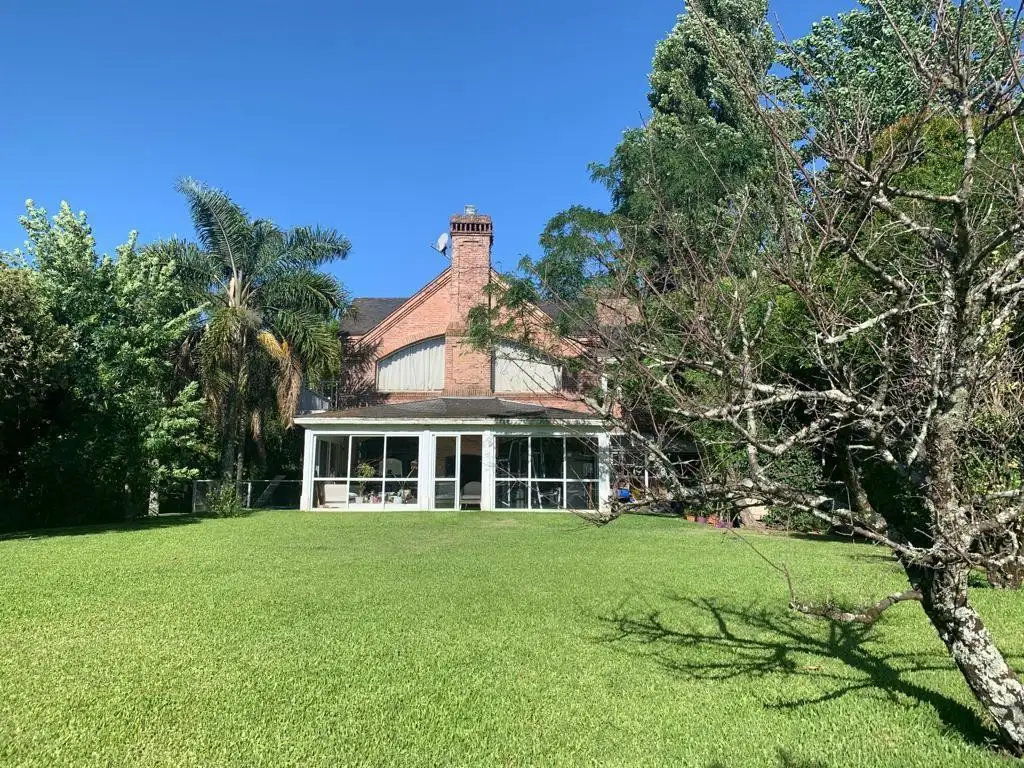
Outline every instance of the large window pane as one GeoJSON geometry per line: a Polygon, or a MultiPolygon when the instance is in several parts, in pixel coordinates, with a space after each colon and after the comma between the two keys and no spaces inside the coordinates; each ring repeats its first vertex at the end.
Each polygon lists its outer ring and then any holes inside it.
{"type": "Polygon", "coordinates": [[[496,472],[498,478],[528,478],[528,462],[529,438],[514,436],[499,436],[496,440],[496,472]]]}
{"type": "Polygon", "coordinates": [[[554,479],[563,477],[564,442],[562,437],[531,437],[533,463],[532,468],[532,478],[547,478],[554,479]]]}
{"type": "Polygon", "coordinates": [[[595,482],[573,482],[571,481],[566,484],[567,495],[566,508],[576,510],[593,510],[598,508],[597,500],[598,484],[595,482]]]}
{"type": "Polygon", "coordinates": [[[593,479],[598,476],[597,467],[597,445],[595,440],[571,437],[566,439],[566,460],[567,478],[572,479],[593,479]]]}
{"type": "Polygon", "coordinates": [[[378,480],[374,481],[366,481],[353,479],[350,484],[351,493],[350,498],[351,503],[356,504],[380,504],[382,501],[382,482],[378,480]]]}
{"type": "Polygon", "coordinates": [[[496,493],[495,506],[499,509],[527,509],[529,506],[527,492],[527,483],[523,481],[498,481],[496,484],[496,493]]]}
{"type": "Polygon", "coordinates": [[[389,436],[386,445],[385,478],[415,478],[419,476],[418,460],[419,456],[419,438],[415,436],[389,436]]]}
{"type": "Polygon", "coordinates": [[[456,478],[457,436],[437,436],[435,442],[435,478],[456,478]]]}
{"type": "Polygon", "coordinates": [[[348,458],[347,460],[349,435],[317,436],[317,448],[316,477],[331,478],[347,477],[348,458]]]}
{"type": "Polygon", "coordinates": [[[349,483],[344,481],[339,482],[327,480],[319,480],[314,482],[313,499],[313,508],[343,509],[348,505],[350,497],[349,483]]]}
{"type": "Polygon", "coordinates": [[[391,506],[415,505],[418,501],[418,482],[411,480],[402,480],[398,481],[385,481],[384,488],[384,501],[386,505],[391,506]]]}
{"type": "Polygon", "coordinates": [[[442,480],[435,483],[434,508],[440,510],[455,509],[456,503],[456,484],[454,480],[442,480]]]}
{"type": "Polygon", "coordinates": [[[564,485],[560,480],[553,482],[535,482],[531,483],[531,506],[535,509],[558,509],[564,507],[562,496],[563,495],[564,485]]]}
{"type": "MultiPolygon", "coordinates": [[[[475,491],[466,492],[466,486],[469,482],[479,484],[482,480],[482,435],[462,435],[460,439],[460,449],[459,480],[462,486],[462,494],[467,495],[472,493],[478,497],[480,492],[478,487],[475,491]]],[[[477,503],[480,499],[475,499],[473,503],[477,503]]],[[[459,501],[465,504],[465,499],[459,501]]]]}
{"type": "Polygon", "coordinates": [[[384,438],[376,436],[353,436],[352,443],[350,469],[350,478],[384,478],[384,438]]]}

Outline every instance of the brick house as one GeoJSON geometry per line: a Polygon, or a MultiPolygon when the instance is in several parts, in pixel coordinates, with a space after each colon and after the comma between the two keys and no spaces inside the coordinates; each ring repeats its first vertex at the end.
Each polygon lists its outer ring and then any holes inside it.
{"type": "MultiPolygon", "coordinates": [[[[353,312],[343,328],[351,342],[373,350],[374,405],[332,410],[325,400],[295,419],[305,429],[301,505],[305,509],[597,509],[605,505],[611,494],[610,437],[601,419],[569,391],[571,384],[559,366],[532,351],[508,343],[492,353],[473,348],[466,337],[470,309],[487,300],[487,285],[500,277],[491,268],[492,220],[469,206],[464,213],[450,217],[450,266],[410,298],[356,298],[353,312]]],[[[538,306],[533,321],[541,334],[551,318],[538,306]]]]}

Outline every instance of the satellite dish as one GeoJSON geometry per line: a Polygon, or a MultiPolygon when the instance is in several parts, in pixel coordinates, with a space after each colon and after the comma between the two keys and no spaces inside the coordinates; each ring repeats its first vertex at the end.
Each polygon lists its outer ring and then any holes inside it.
{"type": "Polygon", "coordinates": [[[442,233],[437,239],[435,246],[434,245],[435,250],[442,254],[446,254],[449,244],[449,233],[442,233]]]}

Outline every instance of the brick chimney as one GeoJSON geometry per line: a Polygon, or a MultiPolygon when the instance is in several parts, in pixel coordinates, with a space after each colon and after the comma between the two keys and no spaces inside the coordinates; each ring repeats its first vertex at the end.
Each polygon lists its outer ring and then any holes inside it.
{"type": "Polygon", "coordinates": [[[473,307],[488,301],[487,287],[490,281],[490,256],[493,239],[493,224],[490,216],[477,213],[474,206],[466,206],[464,213],[453,215],[450,220],[451,277],[450,284],[450,316],[446,336],[445,394],[452,396],[472,396],[493,394],[490,354],[472,348],[467,340],[469,310],[473,307]]]}

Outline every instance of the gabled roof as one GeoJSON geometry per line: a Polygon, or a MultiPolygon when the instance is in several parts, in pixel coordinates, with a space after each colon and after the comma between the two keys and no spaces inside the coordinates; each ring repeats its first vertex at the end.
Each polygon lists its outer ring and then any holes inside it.
{"type": "MultiPolygon", "coordinates": [[[[354,336],[364,336],[375,330],[404,307],[408,312],[414,309],[414,300],[423,301],[436,290],[445,284],[445,278],[449,277],[449,269],[445,270],[411,297],[401,298],[375,298],[365,297],[353,299],[351,306],[351,311],[342,318],[340,332],[354,336]]],[[[555,320],[561,311],[555,302],[540,302],[535,308],[550,319],[555,320]]],[[[501,279],[501,274],[492,269],[491,273],[494,278],[501,279]]]]}
{"type": "Polygon", "coordinates": [[[329,419],[356,419],[372,421],[416,421],[426,419],[474,420],[483,419],[509,419],[539,421],[593,421],[597,416],[565,409],[501,399],[494,397],[470,397],[466,398],[442,397],[432,399],[372,406],[320,413],[305,418],[318,420],[329,419]]]}
{"type": "Polygon", "coordinates": [[[374,328],[405,303],[409,297],[403,298],[357,298],[353,300],[349,311],[344,316],[341,322],[340,332],[355,336],[361,336],[374,328]]]}

